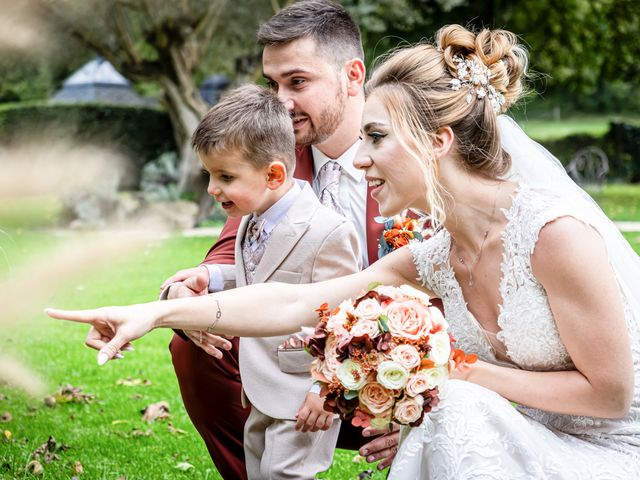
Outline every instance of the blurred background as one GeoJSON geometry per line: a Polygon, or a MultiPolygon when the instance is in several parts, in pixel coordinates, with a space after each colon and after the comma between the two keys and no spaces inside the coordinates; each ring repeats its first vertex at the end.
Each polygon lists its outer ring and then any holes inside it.
{"type": "MultiPolygon", "coordinates": [[[[206,179],[189,145],[189,138],[203,113],[229,88],[250,81],[261,81],[261,52],[254,39],[257,26],[290,2],[283,0],[0,0],[0,478],[183,478],[220,478],[183,409],[167,349],[170,332],[155,332],[138,343],[125,360],[97,369],[94,352],[81,347],[87,329],[46,320],[40,312],[44,305],[77,308],[116,303],[146,302],[154,299],[161,281],[178,269],[197,264],[212,243],[225,217],[205,193],[206,179]],[[167,402],[166,414],[155,420],[143,419],[140,411],[161,401],[167,402]]],[[[638,0],[494,0],[346,0],[342,2],[361,26],[368,68],[391,47],[431,38],[441,25],[457,23],[476,28],[505,28],[517,33],[531,54],[531,93],[511,113],[529,134],[557,155],[575,180],[583,184],[620,227],[636,250],[640,248],[640,13],[638,0]]],[[[338,452],[334,466],[323,478],[382,478],[349,452],[338,452]]]]}

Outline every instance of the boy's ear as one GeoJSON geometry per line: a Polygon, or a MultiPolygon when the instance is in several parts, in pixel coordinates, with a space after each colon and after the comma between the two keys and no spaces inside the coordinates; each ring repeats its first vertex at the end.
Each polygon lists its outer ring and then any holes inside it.
{"type": "Polygon", "coordinates": [[[365,66],[362,60],[357,58],[354,58],[345,63],[345,68],[347,79],[347,91],[350,96],[356,96],[361,93],[366,75],[365,66]]]}
{"type": "Polygon", "coordinates": [[[450,151],[452,147],[454,142],[455,136],[450,126],[446,126],[441,128],[436,132],[432,145],[436,158],[441,158],[447,155],[450,151]]]}
{"type": "Polygon", "coordinates": [[[285,165],[280,161],[272,161],[267,168],[267,188],[274,190],[278,188],[284,184],[287,180],[287,171],[285,165]]]}

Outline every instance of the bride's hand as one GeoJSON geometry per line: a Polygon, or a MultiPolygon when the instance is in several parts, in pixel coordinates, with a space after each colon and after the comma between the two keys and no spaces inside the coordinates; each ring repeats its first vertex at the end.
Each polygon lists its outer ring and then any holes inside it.
{"type": "Polygon", "coordinates": [[[80,310],[76,311],[55,309],[49,308],[44,311],[52,318],[68,320],[76,322],[90,324],[91,328],[85,341],[86,345],[99,351],[97,364],[102,365],[114,357],[121,358],[120,350],[132,350],[130,342],[143,336],[154,328],[154,323],[158,315],[153,304],[142,304],[123,307],[106,307],[90,310],[80,310]]]}

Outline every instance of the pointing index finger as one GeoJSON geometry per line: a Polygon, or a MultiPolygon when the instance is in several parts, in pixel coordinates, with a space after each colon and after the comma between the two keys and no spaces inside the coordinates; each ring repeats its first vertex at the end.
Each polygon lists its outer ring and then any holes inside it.
{"type": "Polygon", "coordinates": [[[73,321],[75,322],[91,324],[93,321],[102,319],[97,310],[65,310],[50,308],[45,309],[45,313],[52,318],[73,321]]]}

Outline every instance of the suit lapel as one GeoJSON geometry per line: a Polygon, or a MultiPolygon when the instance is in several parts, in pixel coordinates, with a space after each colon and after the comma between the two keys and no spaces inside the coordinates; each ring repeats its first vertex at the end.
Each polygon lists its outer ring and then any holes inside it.
{"type": "Polygon", "coordinates": [[[306,183],[298,197],[285,215],[271,233],[263,256],[255,272],[254,283],[264,283],[275,272],[289,254],[309,227],[310,219],[318,206],[317,200],[310,186],[306,183]]]}

